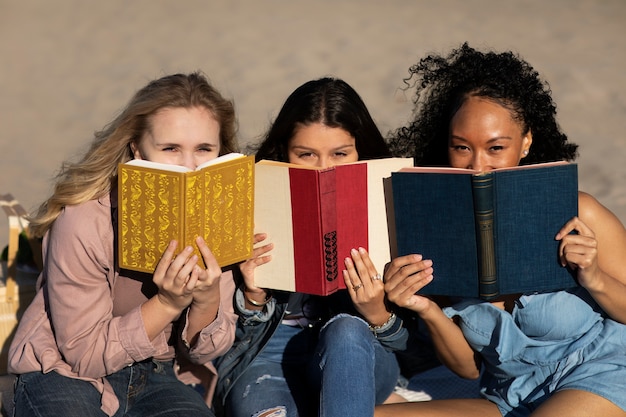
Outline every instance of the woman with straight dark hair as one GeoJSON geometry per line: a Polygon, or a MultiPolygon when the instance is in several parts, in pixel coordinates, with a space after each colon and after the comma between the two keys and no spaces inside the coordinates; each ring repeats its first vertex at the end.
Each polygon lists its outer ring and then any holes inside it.
{"type": "MultiPolygon", "coordinates": [[[[343,276],[347,289],[325,297],[268,290],[254,286],[254,267],[271,261],[267,253],[273,246],[269,244],[256,248],[253,258],[241,265],[242,278],[236,293],[236,310],[240,316],[235,343],[228,353],[216,361],[219,377],[215,406],[227,416],[323,416],[360,417],[373,415],[375,404],[383,403],[393,391],[399,375],[399,367],[393,351],[404,348],[407,335],[402,320],[387,306],[382,278],[377,269],[363,248],[354,248],[346,261],[343,276]]],[[[287,99],[256,153],[257,160],[270,159],[322,168],[367,159],[388,157],[391,153],[359,95],[344,81],[332,78],[323,78],[302,84],[287,99]]],[[[256,236],[258,244],[267,238],[263,233],[256,236]]]]}

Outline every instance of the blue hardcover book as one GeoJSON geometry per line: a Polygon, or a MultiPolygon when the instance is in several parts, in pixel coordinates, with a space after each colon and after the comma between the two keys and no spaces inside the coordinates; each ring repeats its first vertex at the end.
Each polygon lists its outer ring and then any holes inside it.
{"type": "Polygon", "coordinates": [[[558,259],[558,242],[553,238],[563,225],[578,213],[578,195],[577,164],[564,162],[520,166],[481,173],[470,170],[450,168],[408,168],[392,173],[391,184],[393,199],[397,256],[417,253],[433,260],[434,280],[419,292],[428,295],[440,295],[481,298],[487,300],[501,295],[562,289],[576,286],[576,281],[568,269],[560,266],[558,259]]]}

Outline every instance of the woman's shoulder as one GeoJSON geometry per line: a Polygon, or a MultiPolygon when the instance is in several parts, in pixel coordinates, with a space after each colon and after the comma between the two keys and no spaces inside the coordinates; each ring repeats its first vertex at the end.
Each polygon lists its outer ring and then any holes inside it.
{"type": "Polygon", "coordinates": [[[617,226],[618,225],[623,227],[619,219],[606,207],[590,194],[579,190],[578,197],[578,206],[579,218],[593,229],[594,229],[594,225],[605,225],[609,224],[617,226]]]}
{"type": "Polygon", "coordinates": [[[62,230],[64,235],[71,234],[79,234],[84,237],[89,236],[93,236],[97,239],[101,239],[104,235],[112,234],[112,219],[113,214],[110,197],[90,200],[86,202],[74,205],[69,205],[64,208],[59,216],[55,221],[51,230],[57,233],[62,230]]]}

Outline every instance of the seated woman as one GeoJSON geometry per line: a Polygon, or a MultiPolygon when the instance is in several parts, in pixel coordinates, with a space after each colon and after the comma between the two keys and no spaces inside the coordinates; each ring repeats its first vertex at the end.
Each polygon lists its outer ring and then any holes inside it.
{"type": "Polygon", "coordinates": [[[78,162],[63,164],[53,195],[43,203],[30,224],[32,232],[43,236],[44,266],[35,298],[22,317],[9,352],[9,371],[18,375],[15,386],[15,416],[214,416],[204,399],[192,388],[177,378],[190,382],[196,380],[179,365],[194,364],[210,373],[211,359],[229,349],[234,338],[236,316],[231,303],[235,283],[230,272],[224,274],[201,236],[196,240],[207,269],[200,266],[199,259],[187,246],[174,258],[177,242],[173,240],[165,250],[153,274],[136,273],[118,268],[115,243],[117,238],[117,165],[135,158],[195,168],[200,164],[235,150],[235,116],[232,102],[222,97],[200,73],[169,75],[151,82],[137,92],[122,112],[96,136],[90,148],[78,162]]]}
{"type": "MultiPolygon", "coordinates": [[[[236,340],[230,351],[216,360],[219,376],[215,405],[225,416],[313,416],[322,415],[362,417],[373,414],[375,404],[380,404],[391,395],[399,375],[399,368],[393,350],[404,347],[407,335],[401,320],[387,306],[381,277],[364,249],[355,248],[345,263],[344,279],[348,288],[326,297],[312,296],[300,293],[273,292],[254,286],[254,268],[270,261],[271,244],[256,248],[253,258],[241,265],[242,281],[236,293],[236,309],[240,316],[236,340]]],[[[256,153],[257,160],[268,159],[322,168],[355,161],[390,156],[387,146],[359,95],[343,80],[323,78],[302,84],[287,99],[256,153]]],[[[259,234],[256,243],[263,241],[267,236],[259,234]]]]}
{"type": "MultiPolygon", "coordinates": [[[[385,288],[391,301],[416,312],[427,326],[441,360],[459,376],[478,379],[482,364],[484,371],[480,381],[482,398],[377,406],[375,416],[535,416],[626,416],[624,340],[626,336],[626,273],[621,261],[626,253],[626,230],[617,217],[588,194],[579,192],[579,214],[553,233],[560,243],[557,256],[563,267],[573,270],[578,283],[566,290],[504,296],[491,302],[468,298],[443,309],[430,299],[415,293],[437,278],[437,265],[430,264],[425,270],[420,254],[394,258],[385,276],[385,288]]],[[[442,165],[483,171],[526,164],[575,159],[577,146],[567,141],[556,122],[556,110],[548,87],[529,64],[513,53],[478,52],[465,44],[446,56],[430,55],[411,68],[417,88],[415,118],[409,125],[398,130],[392,147],[414,157],[417,165],[442,165]]]]}

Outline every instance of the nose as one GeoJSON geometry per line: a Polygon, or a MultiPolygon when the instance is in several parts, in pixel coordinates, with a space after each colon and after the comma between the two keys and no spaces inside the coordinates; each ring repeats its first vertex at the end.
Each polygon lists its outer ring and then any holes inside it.
{"type": "Polygon", "coordinates": [[[182,165],[191,170],[195,170],[197,168],[198,164],[194,156],[190,154],[188,154],[190,155],[184,154],[182,159],[182,165]]]}
{"type": "Polygon", "coordinates": [[[489,170],[489,167],[487,163],[486,164],[486,159],[483,155],[479,153],[475,153],[470,161],[470,166],[469,164],[468,169],[472,169],[477,171],[482,172],[489,170]]]}
{"type": "Polygon", "coordinates": [[[316,164],[315,163],[316,167],[323,169],[330,167],[333,165],[328,157],[319,157],[316,164]]]}

